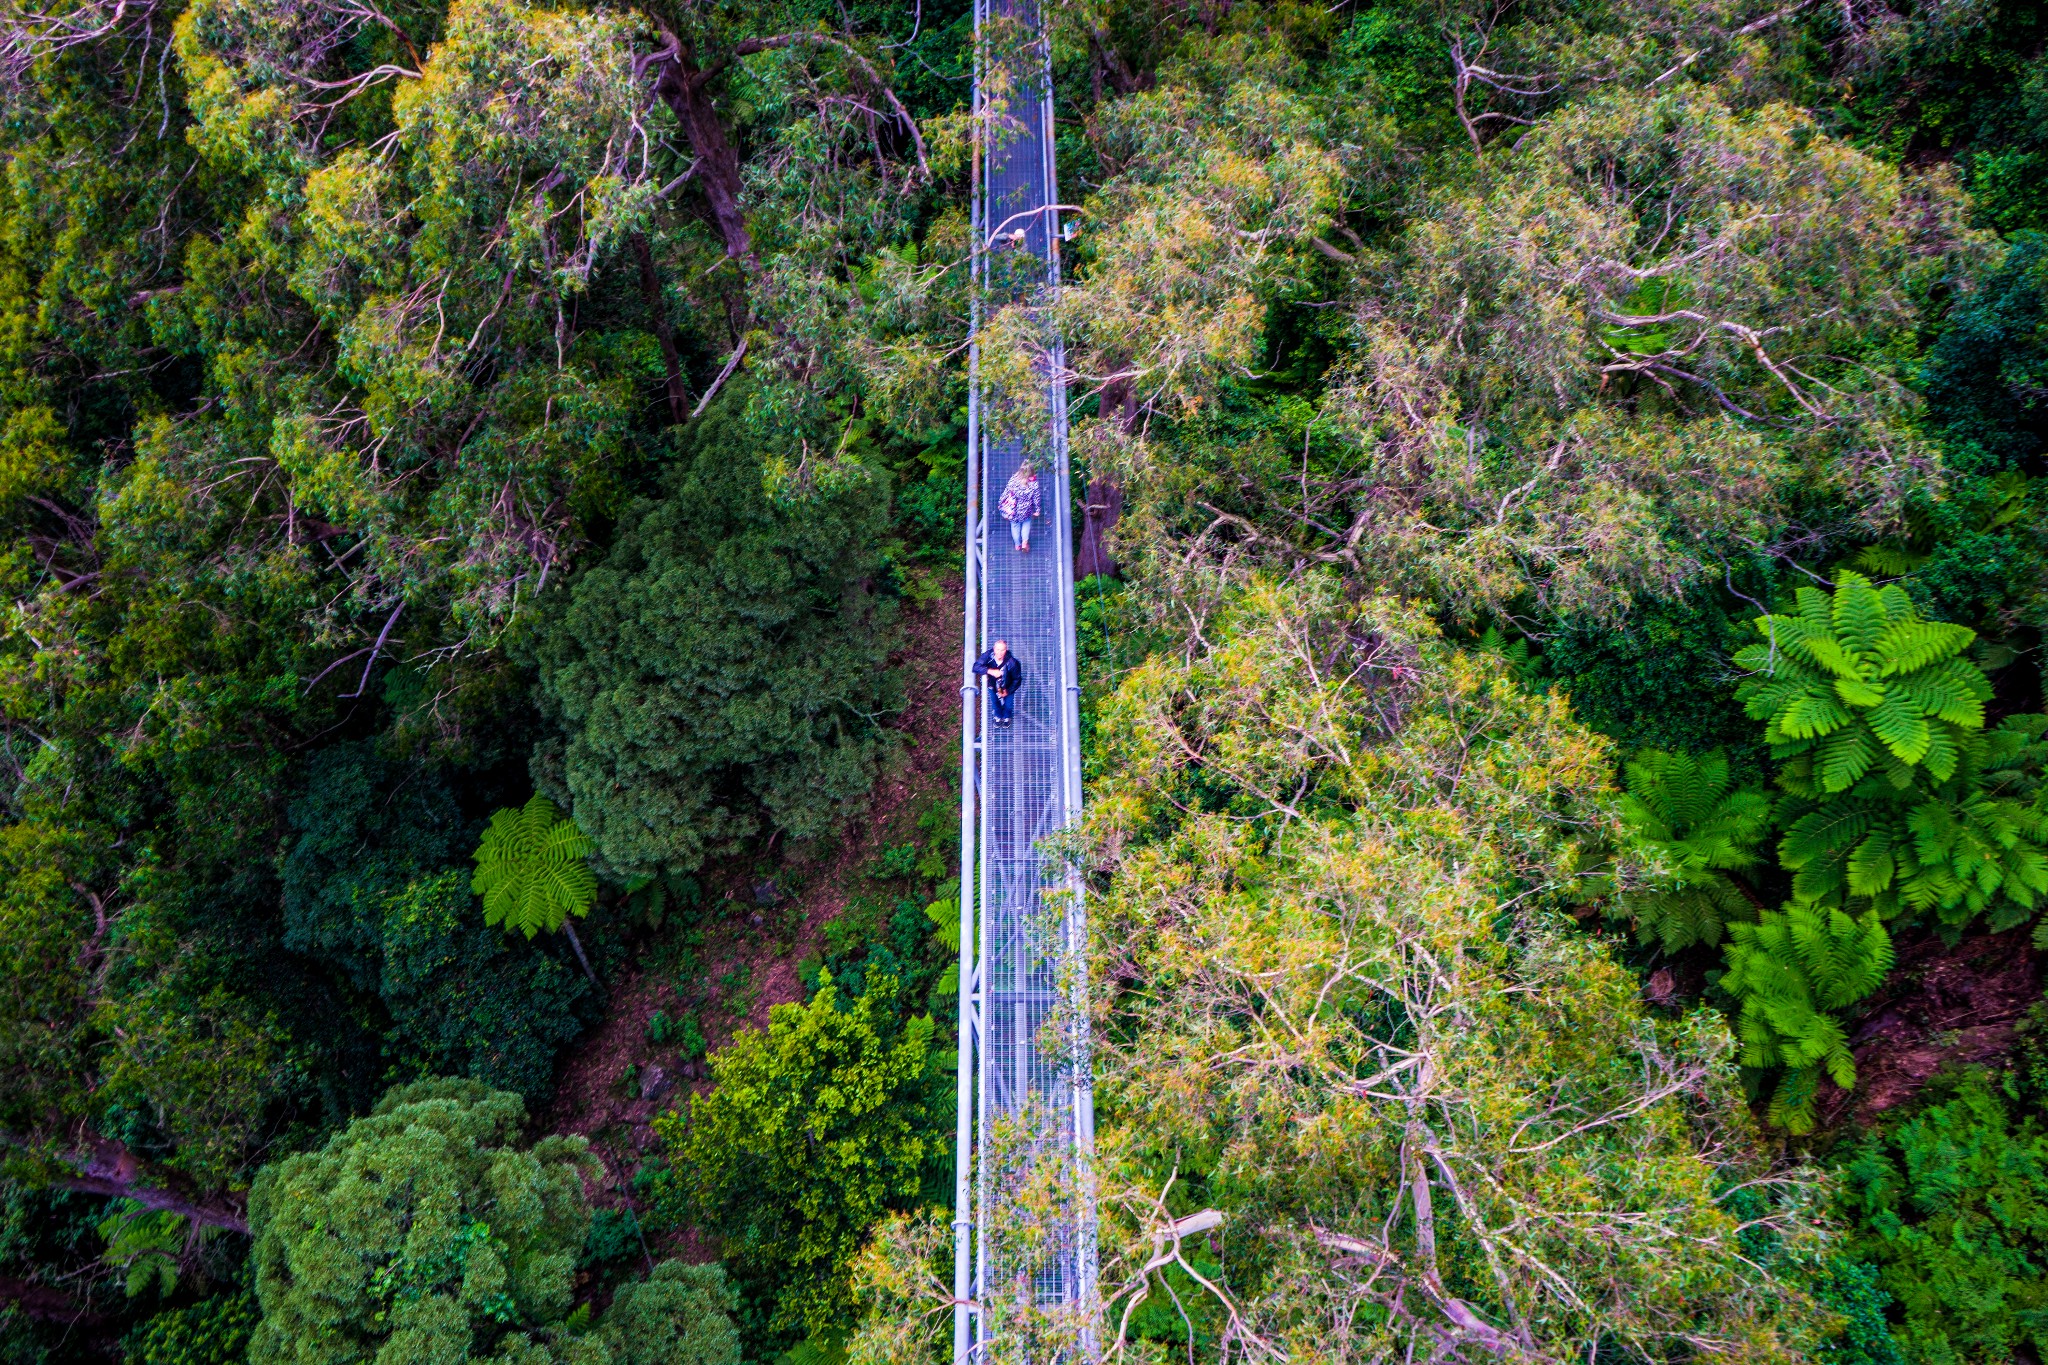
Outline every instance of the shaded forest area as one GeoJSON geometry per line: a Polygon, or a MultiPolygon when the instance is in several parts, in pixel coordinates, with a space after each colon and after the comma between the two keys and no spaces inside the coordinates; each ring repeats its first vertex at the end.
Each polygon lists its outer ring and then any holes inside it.
{"type": "MultiPolygon", "coordinates": [[[[2048,1358],[2048,731],[2039,672],[2048,575],[2048,10],[2016,0],[1524,0],[1523,4],[1076,0],[1047,8],[1063,188],[1078,228],[1057,298],[1007,275],[981,361],[999,379],[1065,348],[1092,574],[1080,586],[1093,995],[1103,1281],[1094,1345],[1117,1361],[1824,1361],[1834,1365],[2000,1365],[2048,1358]]],[[[0,579],[0,1365],[546,1361],[623,1365],[941,1361],[947,1354],[957,927],[955,690],[973,146],[1003,129],[971,114],[972,13],[957,3],[545,4],[515,0],[10,0],[0,21],[0,579]]],[[[1027,1303],[987,1304],[996,1357],[1075,1351],[1075,1321],[1027,1303]]],[[[1041,427],[1029,404],[986,414],[992,431],[1041,427]]]]}

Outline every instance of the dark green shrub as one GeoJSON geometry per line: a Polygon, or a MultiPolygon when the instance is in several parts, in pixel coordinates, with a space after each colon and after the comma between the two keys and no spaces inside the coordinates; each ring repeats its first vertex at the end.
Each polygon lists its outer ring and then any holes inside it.
{"type": "Polygon", "coordinates": [[[1944,432],[1951,462],[1969,473],[1989,473],[2038,461],[2048,441],[2048,362],[2048,235],[2031,231],[2017,234],[2005,255],[1950,312],[1943,330],[1928,352],[1921,375],[1930,417],[1944,432]]]}
{"type": "Polygon", "coordinates": [[[580,1268],[588,1269],[604,1267],[641,1254],[641,1239],[636,1231],[633,1212],[627,1209],[600,1208],[593,1211],[591,1225],[578,1263],[580,1268]]]}
{"type": "Polygon", "coordinates": [[[219,1294],[191,1306],[157,1313],[135,1331],[127,1343],[126,1365],[241,1365],[247,1358],[249,1341],[261,1317],[254,1294],[244,1291],[219,1294]]]}
{"type": "Polygon", "coordinates": [[[1877,1284],[1896,1301],[1897,1337],[1914,1365],[2004,1365],[2025,1353],[2048,1355],[2048,1152],[2048,1135],[2037,1116],[2023,1115],[1990,1077],[1978,1072],[1962,1080],[1949,1099],[1862,1137],[1842,1159],[1843,1211],[1852,1226],[1848,1254],[1876,1267],[1877,1284]]]}
{"type": "Polygon", "coordinates": [[[416,1073],[468,1075],[496,1089],[512,1090],[532,1101],[551,1091],[556,1051],[582,1029],[578,1011],[590,990],[587,980],[547,952],[484,926],[469,887],[469,875],[458,869],[411,884],[388,899],[385,906],[383,996],[394,1023],[393,1051],[416,1073]]]}
{"type": "Polygon", "coordinates": [[[664,1011],[657,1010],[649,1020],[647,1028],[647,1041],[655,1047],[675,1047],[686,1060],[697,1060],[705,1054],[706,1042],[697,1018],[690,1014],[672,1018],[664,1011]]]}
{"type": "Polygon", "coordinates": [[[360,990],[377,991],[382,972],[384,900],[417,878],[454,863],[466,852],[467,830],[451,794],[436,774],[388,762],[369,743],[348,743],[318,752],[307,764],[288,814],[291,835],[279,865],[285,946],[339,968],[360,990]]]}
{"type": "Polygon", "coordinates": [[[1864,1262],[1838,1258],[1828,1263],[1827,1272],[1815,1286],[1816,1299],[1842,1317],[1842,1332],[1823,1349],[1820,1358],[1824,1365],[1904,1365],[1904,1359],[1886,1321],[1886,1311],[1893,1299],[1880,1285],[1878,1268],[1864,1262]]]}
{"type": "Polygon", "coordinates": [[[542,681],[541,701],[564,735],[535,755],[536,773],[574,815],[610,867],[629,876],[694,870],[705,857],[767,828],[799,839],[823,835],[867,790],[886,738],[876,721],[898,703],[899,685],[887,666],[889,607],[863,585],[879,572],[887,522],[886,490],[877,482],[856,482],[792,507],[776,507],[762,493],[764,448],[740,422],[735,400],[691,426],[661,499],[634,504],[609,552],[555,598],[533,646],[542,681]]]}
{"type": "Polygon", "coordinates": [[[1753,728],[1729,702],[1737,674],[1728,659],[1734,648],[1750,638],[1741,618],[1753,609],[1725,607],[1719,593],[1710,590],[1685,600],[1642,603],[1620,630],[1592,620],[1569,620],[1543,644],[1551,684],[1570,697],[1575,713],[1587,724],[1617,739],[1629,751],[1642,747],[1693,752],[1727,749],[1739,768],[1760,755],[1753,728]]]}

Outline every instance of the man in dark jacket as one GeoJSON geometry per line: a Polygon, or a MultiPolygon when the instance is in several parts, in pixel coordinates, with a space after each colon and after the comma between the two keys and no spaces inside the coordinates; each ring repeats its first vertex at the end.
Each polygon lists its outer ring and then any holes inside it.
{"type": "Polygon", "coordinates": [[[1023,680],[1023,670],[1003,639],[998,639],[976,661],[973,671],[975,675],[988,677],[991,685],[991,710],[994,727],[1008,728],[1012,721],[1015,695],[1023,680]]]}

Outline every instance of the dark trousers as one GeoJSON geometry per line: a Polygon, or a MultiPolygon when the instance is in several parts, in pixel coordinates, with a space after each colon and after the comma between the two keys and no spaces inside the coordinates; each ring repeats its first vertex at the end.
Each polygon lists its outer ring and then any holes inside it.
{"type": "Polygon", "coordinates": [[[991,712],[994,720],[1001,723],[1007,723],[1012,719],[1015,701],[1015,691],[1011,692],[1007,697],[993,687],[989,692],[991,712]]]}

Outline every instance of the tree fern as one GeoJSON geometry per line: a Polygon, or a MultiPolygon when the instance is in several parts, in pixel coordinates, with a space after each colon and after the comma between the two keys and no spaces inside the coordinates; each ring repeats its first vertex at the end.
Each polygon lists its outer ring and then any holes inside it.
{"type": "Polygon", "coordinates": [[[570,915],[585,916],[596,894],[596,881],[587,861],[592,849],[591,841],[546,798],[537,794],[522,808],[502,808],[494,814],[474,856],[477,867],[471,887],[483,898],[486,923],[522,932],[530,939],[541,932],[562,929],[570,915]]]}
{"type": "Polygon", "coordinates": [[[1770,1109],[1771,1120],[1795,1133],[1811,1132],[1821,1076],[1845,1089],[1853,1087],[1856,1073],[1846,1035],[1834,1014],[1875,990],[1894,960],[1889,937],[1875,912],[1858,917],[1819,906],[1792,905],[1784,913],[1764,912],[1755,924],[1732,924],[1725,952],[1728,968],[1720,986],[1742,1002],[1737,1028],[1746,1066],[1782,1071],[1770,1109]]]}
{"type": "Polygon", "coordinates": [[[123,1273],[125,1294],[133,1299],[153,1288],[165,1298],[175,1293],[179,1279],[179,1258],[187,1251],[190,1238],[188,1219],[179,1213],[151,1210],[131,1198],[114,1200],[109,1215],[97,1223],[97,1231],[108,1243],[101,1260],[123,1273]]]}
{"type": "Polygon", "coordinates": [[[1526,637],[1509,637],[1494,626],[1488,625],[1477,641],[1479,651],[1501,658],[1522,686],[1533,691],[1538,690],[1545,668],[1545,661],[1540,651],[1534,650],[1526,637]]]}
{"type": "Polygon", "coordinates": [[[1965,735],[1956,767],[1947,780],[1933,781],[1924,774],[1904,793],[1873,775],[1839,796],[1789,800],[1785,809],[1786,833],[1778,851],[1782,864],[1794,872],[1793,894],[1800,902],[1856,910],[1871,909],[1888,919],[1904,913],[1932,913],[1953,930],[1984,914],[1995,932],[2024,922],[2048,893],[2048,811],[2043,811],[2040,772],[2047,749],[2048,716],[2013,716],[1994,729],[1965,735]]]}
{"type": "Polygon", "coordinates": [[[1805,772],[1822,793],[1846,792],[1873,771],[1903,791],[1921,769],[1937,780],[1947,780],[1960,760],[1965,734],[1982,727],[1990,686],[1981,669],[1960,656],[1976,635],[1966,627],[1923,620],[1904,591],[1893,584],[1878,589],[1857,572],[1842,571],[1832,597],[1810,586],[1798,589],[1796,616],[1768,615],[1754,622],[1765,641],[1738,652],[1735,662],[1753,675],[1737,689],[1749,715],[1766,723],[1766,739],[1779,759],[1805,759],[1805,772]]]}
{"type": "Polygon", "coordinates": [[[1674,952],[1694,944],[1718,945],[1726,923],[1755,918],[1750,901],[1725,872],[1751,866],[1758,861],[1754,848],[1769,827],[1772,803],[1763,793],[1751,790],[1731,791],[1726,755],[1718,752],[1699,757],[1650,749],[1642,752],[1626,766],[1628,791],[1621,804],[1639,850],[1666,874],[1656,885],[1626,894],[1622,906],[1635,919],[1640,941],[1674,952]]]}

